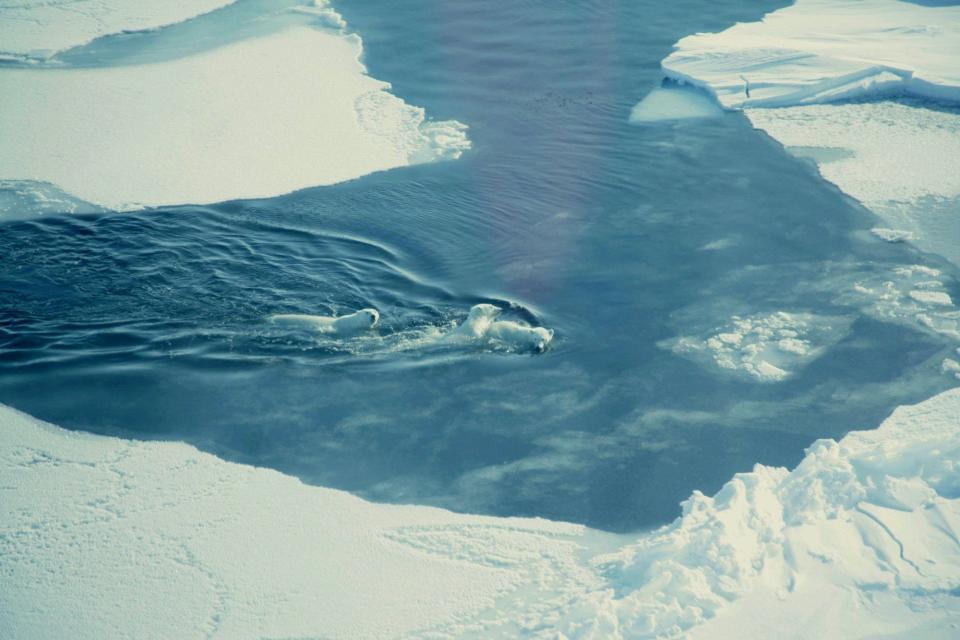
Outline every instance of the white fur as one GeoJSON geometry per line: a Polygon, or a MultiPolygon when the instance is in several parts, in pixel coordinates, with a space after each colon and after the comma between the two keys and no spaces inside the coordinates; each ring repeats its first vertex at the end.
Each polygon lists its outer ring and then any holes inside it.
{"type": "Polygon", "coordinates": [[[379,313],[376,309],[365,308],[351,314],[337,317],[300,314],[280,314],[274,315],[269,318],[271,322],[297,326],[328,334],[345,335],[355,334],[372,328],[379,323],[379,313]]]}
{"type": "Polygon", "coordinates": [[[472,307],[466,320],[454,330],[454,336],[464,337],[476,339],[489,338],[502,342],[521,350],[533,350],[539,352],[544,351],[553,338],[554,334],[553,330],[540,327],[532,327],[509,320],[496,320],[502,310],[492,304],[479,304],[472,307]]]}
{"type": "Polygon", "coordinates": [[[494,320],[503,311],[499,308],[490,304],[479,304],[472,307],[466,320],[454,330],[456,334],[473,338],[481,338],[486,334],[494,320]]]}
{"type": "Polygon", "coordinates": [[[552,339],[554,334],[553,330],[542,327],[531,327],[512,321],[494,321],[489,328],[486,334],[495,339],[524,350],[531,349],[537,352],[543,352],[552,339]]]}

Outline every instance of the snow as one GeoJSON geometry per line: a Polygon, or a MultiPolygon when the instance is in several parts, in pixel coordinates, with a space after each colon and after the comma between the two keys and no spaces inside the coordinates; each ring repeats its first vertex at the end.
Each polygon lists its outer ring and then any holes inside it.
{"type": "Polygon", "coordinates": [[[145,2],[141,0],[113,0],[106,2],[99,0],[16,0],[0,4],[0,57],[47,57],[59,51],[88,43],[96,38],[117,33],[153,29],[180,22],[230,4],[235,0],[163,0],[159,2],[145,2]]]}
{"type": "Polygon", "coordinates": [[[853,98],[904,94],[937,99],[960,100],[960,67],[955,63],[960,55],[960,6],[933,7],[899,0],[798,0],[794,5],[768,14],[759,22],[738,24],[718,34],[695,34],[679,40],[676,51],[661,63],[668,78],[691,83],[707,90],[726,108],[780,107],[829,102],[853,98]]]}
{"type": "Polygon", "coordinates": [[[461,515],[427,507],[376,505],[339,491],[309,486],[276,472],[224,461],[184,444],[131,441],[67,431],[0,406],[0,569],[5,587],[0,593],[0,636],[21,638],[182,637],[479,637],[655,638],[688,633],[690,638],[798,637],[955,637],[960,611],[960,389],[953,389],[915,406],[901,407],[875,431],[853,431],[839,441],[817,440],[794,470],[761,466],[733,477],[713,498],[694,492],[676,522],[649,533],[615,536],[574,525],[531,519],[461,515]]]}
{"type": "Polygon", "coordinates": [[[368,76],[361,61],[362,43],[358,36],[314,25],[306,15],[304,24],[285,24],[276,31],[157,62],[88,67],[37,65],[0,68],[0,140],[0,180],[23,186],[43,184],[89,205],[118,210],[185,203],[202,204],[232,199],[274,196],[306,187],[335,183],[376,171],[445,158],[456,158],[469,147],[464,124],[428,121],[423,109],[408,105],[388,92],[389,85],[368,76]]]}
{"type": "Polygon", "coordinates": [[[899,230],[895,240],[909,240],[924,250],[937,253],[960,265],[960,219],[955,215],[960,205],[960,41],[960,4],[896,0],[799,0],[792,5],[767,15],[759,22],[738,24],[720,33],[700,33],[681,39],[662,65],[666,80],[696,86],[728,109],[742,109],[755,127],[763,130],[799,156],[815,159],[822,175],[882,218],[884,225],[899,230]]]}
{"type": "Polygon", "coordinates": [[[758,109],[747,112],[751,122],[788,147],[833,147],[848,150],[847,157],[820,163],[820,170],[824,177],[869,207],[889,201],[915,201],[932,193],[945,197],[960,196],[960,113],[926,108],[919,104],[883,101],[837,105],[816,105],[783,109],[758,109]]]}

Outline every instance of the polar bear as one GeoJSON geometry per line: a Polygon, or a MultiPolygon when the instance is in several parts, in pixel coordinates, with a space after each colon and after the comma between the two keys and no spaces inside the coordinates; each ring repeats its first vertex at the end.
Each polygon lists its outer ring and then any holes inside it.
{"type": "Polygon", "coordinates": [[[466,320],[453,331],[454,337],[478,339],[487,338],[496,340],[521,350],[532,350],[538,352],[543,352],[554,337],[554,331],[541,327],[532,327],[509,320],[500,320],[496,319],[502,311],[499,307],[484,303],[472,307],[466,320]]]}
{"type": "Polygon", "coordinates": [[[353,313],[337,317],[300,314],[278,314],[270,316],[269,320],[274,323],[297,326],[326,334],[345,335],[350,335],[371,329],[379,323],[379,312],[372,308],[364,308],[353,313]]]}
{"type": "Polygon", "coordinates": [[[521,350],[532,350],[541,354],[553,339],[554,331],[543,327],[530,327],[514,321],[505,320],[492,322],[487,332],[489,337],[511,345],[521,350]]]}
{"type": "Polygon", "coordinates": [[[501,309],[491,304],[477,304],[471,308],[467,318],[464,322],[455,329],[454,334],[461,336],[473,338],[482,338],[487,332],[497,316],[501,313],[501,309]]]}

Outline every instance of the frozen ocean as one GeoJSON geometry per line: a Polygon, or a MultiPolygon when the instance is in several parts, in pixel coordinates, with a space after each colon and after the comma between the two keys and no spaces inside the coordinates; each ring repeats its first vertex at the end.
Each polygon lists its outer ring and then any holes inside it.
{"type": "Polygon", "coordinates": [[[960,379],[960,80],[939,70],[960,67],[960,9],[952,3],[889,0],[480,2],[240,0],[155,6],[82,0],[74,12],[57,3],[0,3],[0,401],[3,447],[0,501],[0,637],[39,638],[70,628],[72,610],[119,598],[121,615],[79,613],[75,637],[680,637],[868,637],[953,637],[960,619],[960,396],[949,391],[960,379]],[[793,556],[817,560],[852,611],[899,602],[869,628],[840,608],[824,618],[833,626],[802,628],[814,595],[781,616],[757,595],[754,636],[720,613],[762,582],[772,603],[827,575],[793,556]],[[277,315],[344,316],[369,307],[379,314],[373,326],[327,333],[277,315]],[[165,568],[169,556],[211,584],[188,605],[165,568]],[[722,512],[742,499],[746,516],[685,533],[696,513],[722,512]],[[474,305],[495,305],[499,330],[470,331],[474,305]],[[912,442],[912,424],[930,439],[883,467],[894,443],[912,442]],[[125,584],[167,611],[144,615],[138,597],[113,593],[125,584]],[[910,70],[886,42],[928,56],[910,70]],[[837,13],[826,36],[807,22],[829,10],[837,13]],[[795,540],[785,527],[813,527],[820,517],[833,523],[795,540]],[[317,584],[295,568],[315,561],[317,584]],[[775,510],[775,533],[757,528],[775,510]],[[353,595],[334,607],[331,588],[353,595]],[[830,538],[854,541],[826,552],[830,538]],[[85,548],[73,564],[62,553],[85,548]]]}

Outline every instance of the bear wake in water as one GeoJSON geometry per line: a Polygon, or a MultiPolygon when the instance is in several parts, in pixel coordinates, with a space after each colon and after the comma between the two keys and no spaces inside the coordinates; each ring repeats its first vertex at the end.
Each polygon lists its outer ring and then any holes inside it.
{"type": "Polygon", "coordinates": [[[543,327],[531,327],[512,320],[496,320],[503,310],[491,304],[479,304],[472,307],[466,320],[452,332],[451,337],[455,339],[491,339],[505,344],[517,350],[531,350],[539,353],[544,351],[552,340],[554,335],[554,331],[543,327]]]}

